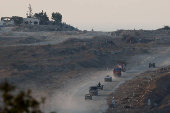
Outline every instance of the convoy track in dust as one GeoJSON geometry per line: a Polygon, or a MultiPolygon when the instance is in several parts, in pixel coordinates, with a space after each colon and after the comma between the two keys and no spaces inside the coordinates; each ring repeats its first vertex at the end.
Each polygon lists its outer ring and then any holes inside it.
{"type": "MultiPolygon", "coordinates": [[[[65,88],[67,89],[63,92],[57,91],[50,100],[52,101],[49,107],[47,108],[58,111],[60,113],[101,113],[107,109],[108,108],[106,100],[107,96],[111,93],[121,84],[139,74],[145,71],[150,70],[154,70],[161,67],[165,66],[170,65],[170,60],[169,55],[170,57],[170,51],[165,52],[167,53],[162,53],[151,55],[147,55],[146,54],[145,59],[141,60],[139,65],[134,66],[136,67],[130,67],[133,69],[128,70],[122,74],[122,77],[118,78],[114,78],[113,76],[112,69],[104,70],[95,73],[94,72],[92,77],[83,81],[83,80],[77,84],[72,83],[70,82],[65,88]],[[105,86],[103,90],[98,92],[98,96],[93,96],[93,100],[91,101],[85,101],[84,98],[84,94],[88,93],[88,87],[92,85],[97,85],[98,83],[99,82],[105,86]],[[110,75],[113,77],[113,81],[111,82],[104,82],[104,79],[103,79],[106,75],[110,75]],[[157,64],[156,68],[149,68],[148,66],[148,62],[154,62],[157,64]],[[74,88],[70,88],[69,86],[73,86],[71,85],[75,86],[74,88]],[[66,97],[67,98],[62,98],[62,97],[66,97]]],[[[130,62],[127,64],[127,68],[129,66],[134,62],[130,62]]],[[[135,60],[138,59],[139,56],[135,56],[134,58],[135,60]]]]}
{"type": "Polygon", "coordinates": [[[170,64],[169,51],[168,45],[170,41],[168,39],[170,32],[162,31],[147,31],[143,30],[117,31],[112,35],[107,32],[92,32],[90,31],[86,33],[80,32],[75,32],[71,34],[73,32],[19,32],[11,31],[11,28],[4,28],[0,33],[2,36],[0,39],[0,44],[3,62],[1,65],[1,71],[2,75],[0,81],[7,77],[11,81],[20,85],[21,89],[32,88],[36,91],[36,95],[40,96],[44,94],[50,93],[45,106],[43,106],[45,112],[56,111],[59,113],[99,113],[105,111],[108,107],[106,100],[109,94],[113,92],[119,85],[132,78],[136,75],[147,70],[153,70],[170,64]],[[127,61],[126,70],[118,79],[113,76],[113,66],[109,65],[116,63],[122,59],[127,61]],[[104,89],[99,91],[97,96],[93,96],[92,100],[85,100],[85,94],[89,93],[89,86],[96,86],[100,81],[103,86],[104,84],[104,89]],[[104,77],[109,74],[112,78],[112,82],[105,82],[104,77]],[[128,33],[131,34],[135,34],[136,39],[130,36],[125,39],[121,37],[128,33]],[[149,68],[149,62],[156,64],[156,68],[149,68]],[[109,67],[107,68],[103,68],[97,65],[101,65],[105,64],[109,67]],[[77,68],[75,76],[70,69],[74,69],[77,68]],[[81,67],[83,72],[77,74],[77,73],[81,67]],[[138,42],[140,38],[144,41],[138,44],[138,42]],[[91,40],[77,40],[87,38],[91,40]],[[66,71],[70,71],[71,75],[69,75],[66,71]],[[79,61],[78,57],[82,57],[79,61]],[[60,66],[55,64],[63,64],[60,66]],[[127,59],[127,56],[132,59],[127,59]],[[73,39],[71,40],[65,41],[68,39],[73,39]],[[90,59],[85,59],[89,57],[90,55],[90,59]],[[154,52],[150,51],[154,49],[154,52]],[[101,64],[100,61],[104,61],[101,64]],[[69,64],[70,67],[66,66],[69,64]],[[141,34],[137,36],[136,34],[141,34]],[[83,52],[87,50],[87,52],[83,52]]]}

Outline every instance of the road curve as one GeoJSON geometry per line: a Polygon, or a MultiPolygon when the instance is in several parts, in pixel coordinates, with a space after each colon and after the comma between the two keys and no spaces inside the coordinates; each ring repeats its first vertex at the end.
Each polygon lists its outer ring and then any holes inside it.
{"type": "MultiPolygon", "coordinates": [[[[140,64],[135,66],[123,73],[121,78],[114,78],[112,73],[112,69],[101,70],[97,72],[90,74],[93,76],[89,77],[79,78],[77,81],[75,80],[70,81],[62,90],[56,91],[51,98],[51,99],[45,106],[46,112],[53,111],[57,111],[57,113],[101,113],[107,109],[107,104],[106,99],[108,95],[109,94],[115,90],[120,84],[130,79],[136,75],[147,70],[155,70],[155,68],[148,68],[148,64],[150,63],[154,63],[156,64],[156,68],[159,68],[165,66],[170,65],[170,48],[168,48],[163,52],[158,53],[160,54],[150,55],[146,55],[145,58],[140,61],[140,64]],[[93,100],[86,100],[84,99],[84,95],[88,93],[88,90],[90,86],[96,85],[100,81],[103,86],[104,84],[104,90],[99,91],[99,95],[97,96],[93,96],[93,100]],[[111,75],[113,78],[113,82],[104,82],[104,77],[107,75],[111,75]]],[[[130,66],[130,62],[127,66],[127,67],[130,66]]]]}

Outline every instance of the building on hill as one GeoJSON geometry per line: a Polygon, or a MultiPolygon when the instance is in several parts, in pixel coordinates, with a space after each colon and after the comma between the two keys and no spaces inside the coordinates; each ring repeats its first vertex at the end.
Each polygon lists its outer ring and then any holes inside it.
{"type": "MultiPolygon", "coordinates": [[[[3,26],[11,26],[15,25],[15,23],[12,17],[1,17],[1,20],[0,25],[3,26]]],[[[39,19],[33,18],[23,18],[23,25],[39,25],[39,19]]]]}
{"type": "Polygon", "coordinates": [[[33,18],[23,18],[23,24],[26,25],[39,25],[39,19],[33,18]]]}
{"type": "Polygon", "coordinates": [[[5,26],[10,26],[14,25],[14,19],[13,21],[12,17],[1,17],[1,24],[0,25],[5,26]]]}

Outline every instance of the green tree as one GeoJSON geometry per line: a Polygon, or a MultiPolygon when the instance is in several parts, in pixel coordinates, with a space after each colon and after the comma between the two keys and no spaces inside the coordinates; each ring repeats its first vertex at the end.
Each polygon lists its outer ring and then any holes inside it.
{"type": "Polygon", "coordinates": [[[15,24],[17,25],[21,25],[23,22],[23,18],[21,17],[16,16],[12,16],[13,19],[15,24]]]}
{"type": "Polygon", "coordinates": [[[47,24],[48,20],[49,22],[49,18],[46,13],[47,12],[44,13],[42,9],[42,12],[38,13],[35,13],[34,16],[35,17],[40,20],[40,25],[44,25],[47,24]]]}
{"type": "MultiPolygon", "coordinates": [[[[4,103],[2,108],[0,110],[1,110],[0,113],[43,113],[40,109],[40,104],[44,103],[45,102],[45,98],[42,98],[40,103],[39,101],[38,101],[31,96],[31,90],[27,90],[27,92],[22,91],[16,95],[14,96],[11,92],[15,90],[15,86],[10,85],[6,80],[5,82],[0,84],[0,89],[2,92],[3,103],[4,103]]],[[[56,112],[52,112],[50,113],[54,113],[56,112]]]]}
{"type": "Polygon", "coordinates": [[[51,19],[53,19],[54,20],[56,24],[60,24],[62,21],[62,15],[58,12],[54,13],[53,11],[51,19]]]}

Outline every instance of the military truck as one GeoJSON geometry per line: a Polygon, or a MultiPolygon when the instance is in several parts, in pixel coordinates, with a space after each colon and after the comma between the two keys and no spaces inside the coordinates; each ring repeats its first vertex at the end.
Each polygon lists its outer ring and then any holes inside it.
{"type": "Polygon", "coordinates": [[[113,69],[113,75],[116,77],[121,77],[121,68],[117,68],[113,69]]]}
{"type": "Polygon", "coordinates": [[[116,68],[121,68],[121,71],[124,72],[125,72],[126,68],[126,64],[124,63],[120,63],[116,65],[116,68]]]}
{"type": "Polygon", "coordinates": [[[97,96],[98,94],[98,90],[97,86],[92,86],[90,87],[89,88],[89,94],[91,94],[93,96],[97,96]]]}

